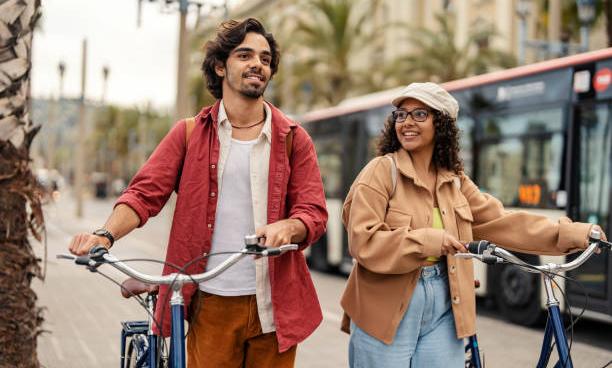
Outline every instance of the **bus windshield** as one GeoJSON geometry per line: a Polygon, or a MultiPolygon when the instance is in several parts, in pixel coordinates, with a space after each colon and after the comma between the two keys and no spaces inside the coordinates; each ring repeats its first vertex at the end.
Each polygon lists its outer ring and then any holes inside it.
{"type": "Polygon", "coordinates": [[[508,206],[547,208],[563,208],[566,204],[566,192],[560,192],[562,188],[562,172],[564,144],[563,119],[563,110],[560,106],[548,109],[483,117],[478,159],[477,180],[482,190],[490,193],[508,206]]]}

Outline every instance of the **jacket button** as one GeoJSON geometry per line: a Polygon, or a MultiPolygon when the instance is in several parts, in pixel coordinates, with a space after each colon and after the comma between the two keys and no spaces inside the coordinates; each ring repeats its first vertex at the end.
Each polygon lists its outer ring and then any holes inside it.
{"type": "Polygon", "coordinates": [[[210,196],[211,194],[211,197],[215,197],[216,195],[216,193],[215,192],[211,192],[210,196]]]}
{"type": "Polygon", "coordinates": [[[461,299],[457,296],[453,296],[452,300],[453,304],[459,304],[460,300],[461,299]]]}
{"type": "Polygon", "coordinates": [[[449,271],[452,274],[454,274],[456,270],[456,266],[455,265],[451,265],[449,271]]]}
{"type": "Polygon", "coordinates": [[[211,169],[215,169],[216,167],[215,163],[214,165],[213,163],[211,166],[211,169]]]}
{"type": "Polygon", "coordinates": [[[442,215],[445,215],[446,213],[445,209],[442,209],[441,213],[442,211],[442,215]]]}
{"type": "Polygon", "coordinates": [[[210,224],[207,225],[209,229],[212,228],[212,224],[208,223],[210,224]]]}

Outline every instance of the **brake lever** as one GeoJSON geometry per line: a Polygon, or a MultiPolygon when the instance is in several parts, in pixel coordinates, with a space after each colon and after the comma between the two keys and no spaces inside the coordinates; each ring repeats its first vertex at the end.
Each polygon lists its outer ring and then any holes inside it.
{"type": "Polygon", "coordinates": [[[612,249],[612,243],[602,240],[598,240],[598,246],[599,248],[604,250],[608,250],[608,251],[612,249]]]}
{"type": "Polygon", "coordinates": [[[77,257],[71,254],[57,254],[56,257],[56,259],[62,259],[71,260],[75,260],[76,258],[77,257]]]}

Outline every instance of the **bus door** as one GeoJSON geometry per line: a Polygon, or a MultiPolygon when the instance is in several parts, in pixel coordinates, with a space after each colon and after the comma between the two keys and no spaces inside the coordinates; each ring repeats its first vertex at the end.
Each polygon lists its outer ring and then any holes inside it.
{"type": "MultiPolygon", "coordinates": [[[[612,93],[611,78],[612,61],[599,62],[594,69],[579,71],[590,84],[588,90],[585,85],[575,93],[574,122],[574,147],[572,177],[574,189],[572,193],[571,216],[578,221],[600,224],[609,237],[612,226],[610,214],[612,173],[612,93]]],[[[608,251],[593,257],[578,269],[570,272],[569,276],[580,282],[584,288],[570,282],[566,284],[573,313],[578,313],[586,306],[586,316],[593,318],[612,321],[612,258],[608,251]],[[584,295],[585,290],[588,294],[588,300],[584,295]]]]}

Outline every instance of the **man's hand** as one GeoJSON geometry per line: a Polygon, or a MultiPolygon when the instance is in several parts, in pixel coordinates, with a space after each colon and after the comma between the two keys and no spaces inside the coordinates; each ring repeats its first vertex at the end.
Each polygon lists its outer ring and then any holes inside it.
{"type": "Polygon", "coordinates": [[[452,255],[458,253],[463,253],[467,252],[467,248],[452,235],[448,233],[444,233],[443,242],[441,248],[441,255],[447,255],[451,254],[452,255]]]}
{"type": "Polygon", "coordinates": [[[110,240],[103,236],[99,236],[88,233],[81,233],[74,236],[69,246],[69,250],[72,254],[79,255],[87,255],[90,249],[97,245],[101,245],[109,249],[110,247],[110,240]]]}
{"type": "Polygon", "coordinates": [[[265,238],[265,242],[262,246],[271,247],[276,247],[287,244],[294,243],[299,243],[305,239],[307,231],[305,225],[300,220],[294,219],[286,219],[261,227],[256,230],[256,236],[265,238]]]}

